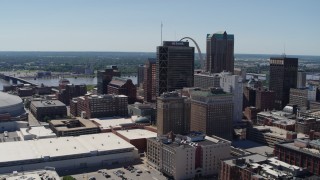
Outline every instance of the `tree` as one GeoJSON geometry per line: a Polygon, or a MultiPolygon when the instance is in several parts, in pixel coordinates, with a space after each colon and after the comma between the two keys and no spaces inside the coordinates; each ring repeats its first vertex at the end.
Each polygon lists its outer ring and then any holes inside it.
{"type": "Polygon", "coordinates": [[[64,175],[63,180],[77,180],[71,176],[65,176],[64,175]]]}

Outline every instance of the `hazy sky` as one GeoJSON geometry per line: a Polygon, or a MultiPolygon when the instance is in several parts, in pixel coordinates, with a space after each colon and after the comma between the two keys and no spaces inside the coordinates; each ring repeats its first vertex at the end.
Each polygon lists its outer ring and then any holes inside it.
{"type": "Polygon", "coordinates": [[[178,40],[183,37],[189,36],[195,39],[204,53],[205,47],[206,34],[224,30],[235,35],[235,53],[270,54],[282,54],[285,46],[286,54],[320,55],[320,0],[305,0],[236,0],[232,1],[224,0],[162,0],[158,1],[154,0],[52,0],[0,0],[0,51],[129,51],[154,52],[160,43],[160,25],[163,21],[163,40],[178,40]]]}

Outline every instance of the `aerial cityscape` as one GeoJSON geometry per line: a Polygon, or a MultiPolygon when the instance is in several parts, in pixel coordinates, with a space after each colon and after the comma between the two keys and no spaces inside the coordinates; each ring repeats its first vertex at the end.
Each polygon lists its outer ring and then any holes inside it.
{"type": "Polygon", "coordinates": [[[181,0],[170,2],[128,1],[92,1],[78,0],[63,1],[14,0],[0,2],[0,68],[0,180],[105,180],[193,180],[315,180],[320,178],[320,26],[316,19],[320,16],[320,2],[314,0],[307,3],[299,1],[238,1],[232,0],[222,1],[185,2],[181,0]]]}

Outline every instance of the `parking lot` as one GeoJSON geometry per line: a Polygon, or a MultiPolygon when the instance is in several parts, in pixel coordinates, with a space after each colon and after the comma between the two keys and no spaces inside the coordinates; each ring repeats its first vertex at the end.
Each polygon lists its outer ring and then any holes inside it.
{"type": "Polygon", "coordinates": [[[159,172],[153,169],[149,169],[149,168],[142,164],[138,164],[140,165],[125,166],[120,168],[108,169],[101,169],[97,171],[93,172],[88,172],[88,173],[72,175],[72,177],[76,178],[78,180],[95,180],[93,179],[100,180],[126,180],[124,179],[131,180],[164,180],[168,179],[159,172]]]}

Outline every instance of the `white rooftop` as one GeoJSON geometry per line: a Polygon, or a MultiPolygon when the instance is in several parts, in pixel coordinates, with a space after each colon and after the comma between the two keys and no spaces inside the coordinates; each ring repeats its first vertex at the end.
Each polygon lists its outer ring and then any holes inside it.
{"type": "Polygon", "coordinates": [[[131,148],[135,147],[124,140],[117,136],[112,133],[101,133],[99,134],[95,134],[85,135],[74,137],[67,137],[51,138],[35,140],[0,143],[0,163],[7,162],[23,160],[27,160],[36,159],[60,157],[70,155],[84,154],[88,154],[98,152],[106,152],[112,150],[131,148]]]}
{"type": "Polygon", "coordinates": [[[20,132],[23,137],[29,136],[33,136],[34,138],[38,138],[38,139],[50,137],[54,137],[57,135],[50,129],[48,129],[43,126],[34,126],[36,127],[24,128],[20,128],[20,132]]]}
{"type": "Polygon", "coordinates": [[[118,133],[127,138],[131,140],[133,139],[137,139],[148,138],[157,137],[157,133],[147,130],[143,129],[131,129],[129,130],[121,130],[117,131],[118,133]]]}
{"type": "Polygon", "coordinates": [[[131,118],[107,118],[103,119],[99,118],[92,118],[94,119],[89,119],[97,123],[101,130],[102,129],[111,129],[111,127],[120,127],[120,124],[133,123],[131,118]]]}
{"type": "Polygon", "coordinates": [[[13,172],[12,174],[8,174],[0,175],[0,179],[13,180],[24,180],[22,179],[31,180],[40,180],[48,178],[50,178],[53,180],[59,180],[60,178],[58,174],[55,171],[51,170],[40,170],[36,171],[24,171],[23,173],[21,172],[13,172]]]}

